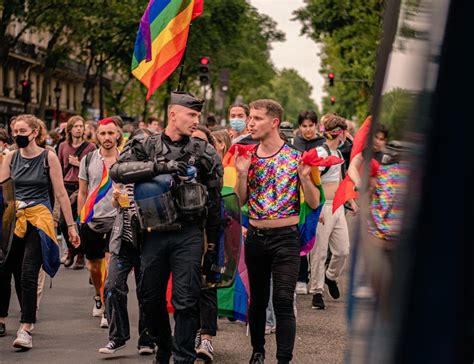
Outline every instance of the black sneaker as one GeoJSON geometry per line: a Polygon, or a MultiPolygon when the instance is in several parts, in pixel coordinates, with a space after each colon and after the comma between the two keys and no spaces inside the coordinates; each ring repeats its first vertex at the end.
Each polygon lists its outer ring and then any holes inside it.
{"type": "Polygon", "coordinates": [[[0,323],[0,337],[4,337],[6,334],[6,327],[5,323],[0,323]]]}
{"type": "Polygon", "coordinates": [[[312,308],[315,309],[325,309],[325,305],[322,294],[321,293],[317,293],[313,295],[312,302],[312,308]]]}
{"type": "Polygon", "coordinates": [[[259,352],[254,352],[252,355],[251,360],[250,358],[249,364],[264,364],[264,359],[265,357],[263,353],[259,352]]]}
{"type": "Polygon", "coordinates": [[[112,354],[119,350],[120,350],[126,347],[126,343],[124,342],[118,342],[111,340],[113,341],[109,341],[104,347],[99,349],[99,353],[104,354],[112,354]]]}
{"type": "Polygon", "coordinates": [[[328,287],[328,288],[330,295],[333,299],[337,299],[340,297],[340,293],[338,287],[337,282],[334,280],[329,279],[326,275],[325,277],[325,283],[328,287]]]}

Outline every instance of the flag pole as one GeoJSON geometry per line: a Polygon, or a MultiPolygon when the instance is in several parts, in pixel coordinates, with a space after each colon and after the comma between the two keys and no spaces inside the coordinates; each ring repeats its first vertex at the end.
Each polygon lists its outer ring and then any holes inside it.
{"type": "MultiPolygon", "coordinates": [[[[188,42],[186,42],[185,48],[183,54],[183,56],[181,62],[179,77],[177,91],[180,92],[181,90],[182,82],[184,67],[187,51],[188,46],[188,42]]],[[[188,34],[188,40],[189,38],[189,34],[191,31],[192,27],[192,23],[190,23],[190,26],[188,34]]]]}

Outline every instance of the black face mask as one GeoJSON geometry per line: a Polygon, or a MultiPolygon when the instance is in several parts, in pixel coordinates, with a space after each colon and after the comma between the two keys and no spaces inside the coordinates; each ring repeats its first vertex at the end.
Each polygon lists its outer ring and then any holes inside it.
{"type": "Polygon", "coordinates": [[[18,148],[26,148],[29,144],[30,142],[29,137],[32,133],[28,134],[30,135],[18,135],[14,137],[15,143],[17,144],[18,148]]]}

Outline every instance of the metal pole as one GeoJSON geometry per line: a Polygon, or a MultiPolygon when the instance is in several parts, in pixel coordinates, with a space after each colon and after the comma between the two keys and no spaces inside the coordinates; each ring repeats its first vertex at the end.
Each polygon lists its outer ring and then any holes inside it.
{"type": "Polygon", "coordinates": [[[100,115],[100,119],[102,119],[104,118],[103,99],[103,57],[101,53],[99,63],[99,93],[100,115]]]}
{"type": "Polygon", "coordinates": [[[60,101],[60,97],[56,97],[56,125],[54,126],[59,126],[59,115],[60,101]]]}

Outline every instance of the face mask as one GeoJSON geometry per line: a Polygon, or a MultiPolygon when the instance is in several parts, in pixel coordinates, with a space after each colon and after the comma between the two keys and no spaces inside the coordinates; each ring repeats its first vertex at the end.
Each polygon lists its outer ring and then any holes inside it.
{"type": "Polygon", "coordinates": [[[244,130],[246,126],[246,121],[243,119],[230,119],[230,127],[234,130],[238,132],[240,132],[244,130]]]}
{"type": "Polygon", "coordinates": [[[46,145],[51,146],[53,143],[52,139],[47,139],[46,141],[46,145]]]}
{"type": "Polygon", "coordinates": [[[29,137],[32,133],[28,134],[30,135],[18,135],[14,138],[15,140],[15,142],[19,148],[26,148],[29,144],[30,142],[29,137]]]}

